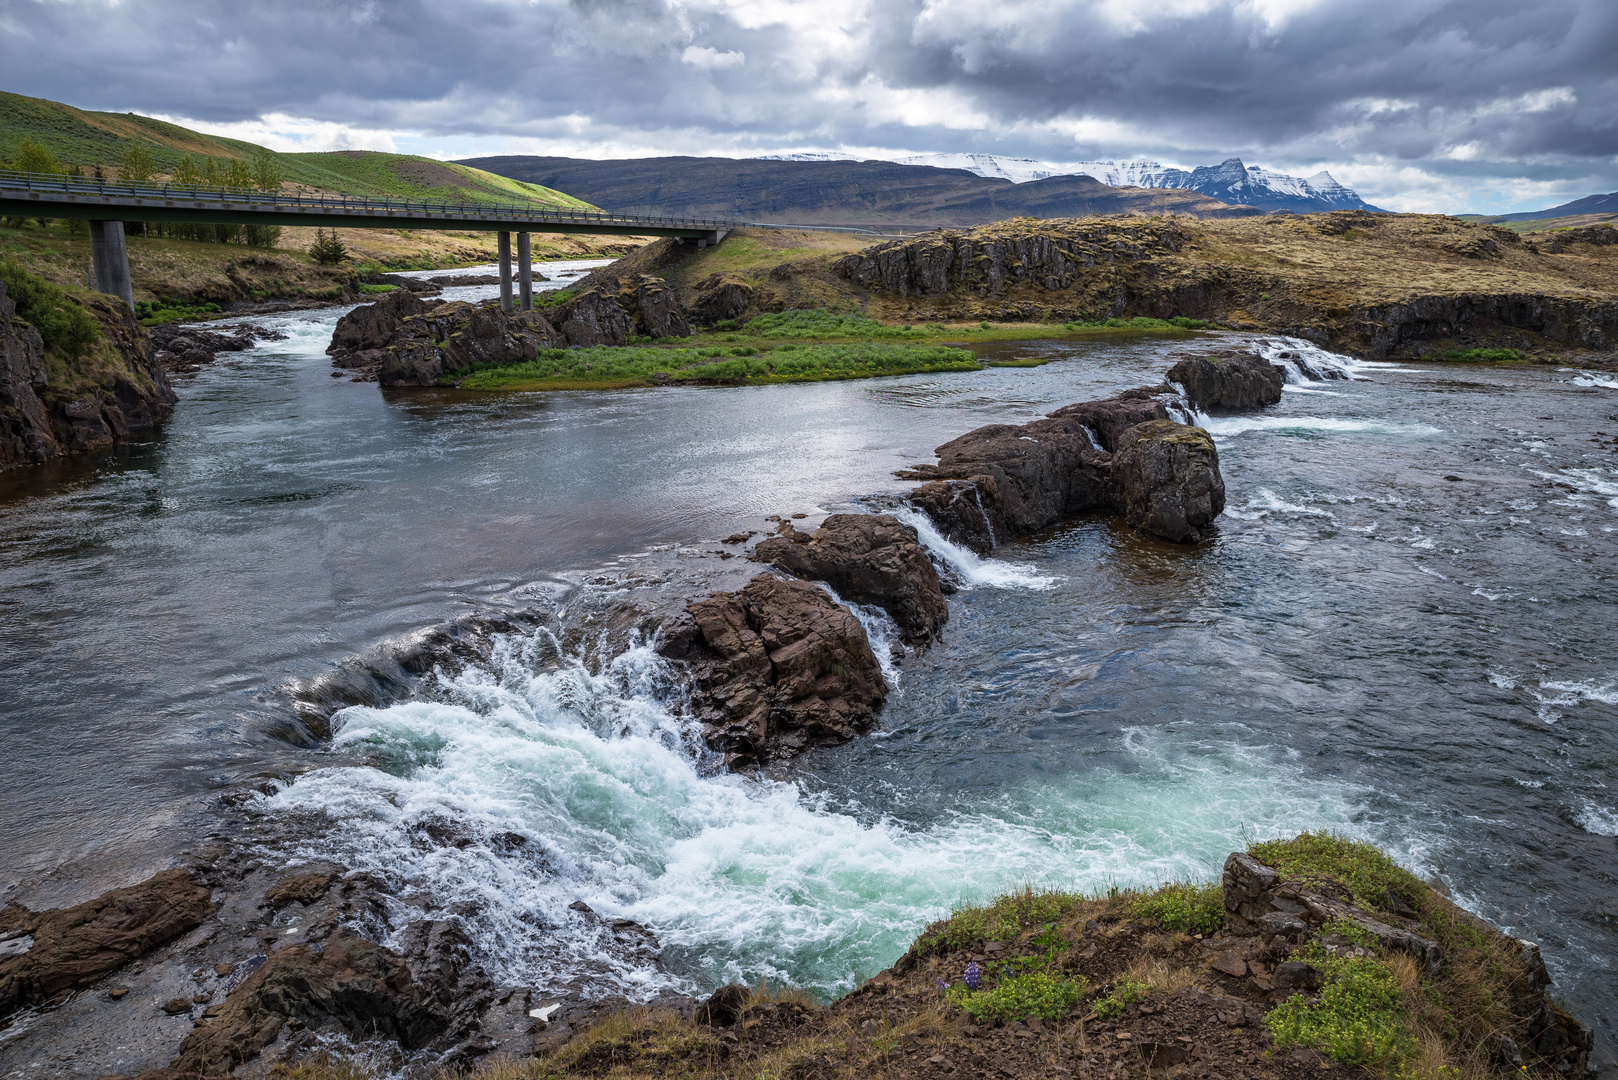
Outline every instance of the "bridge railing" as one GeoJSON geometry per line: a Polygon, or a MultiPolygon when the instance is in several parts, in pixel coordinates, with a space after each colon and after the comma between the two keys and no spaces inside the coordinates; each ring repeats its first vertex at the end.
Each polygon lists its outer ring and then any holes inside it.
{"type": "MultiPolygon", "coordinates": [[[[380,199],[340,195],[326,195],[194,185],[157,184],[0,170],[0,190],[26,191],[31,193],[90,196],[112,199],[208,202],[246,206],[268,204],[277,209],[320,209],[344,212],[389,211],[450,217],[511,217],[525,221],[594,222],[609,224],[714,230],[736,228],[750,224],[736,219],[715,219],[626,214],[583,208],[542,208],[529,204],[380,199]]],[[[132,216],[138,217],[139,206],[130,206],[132,216]]]]}

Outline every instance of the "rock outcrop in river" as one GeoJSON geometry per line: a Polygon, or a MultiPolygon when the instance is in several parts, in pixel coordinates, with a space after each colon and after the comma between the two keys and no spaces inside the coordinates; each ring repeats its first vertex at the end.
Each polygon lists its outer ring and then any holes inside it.
{"type": "Polygon", "coordinates": [[[504,314],[496,303],[474,304],[458,300],[435,305],[406,290],[396,290],[375,303],[355,309],[338,322],[328,351],[336,367],[357,368],[388,386],[428,386],[484,366],[521,363],[535,358],[539,350],[570,346],[624,345],[634,336],[657,338],[689,336],[690,331],[679,296],[660,278],[632,274],[623,278],[606,278],[548,309],[504,314]]]}
{"type": "Polygon", "coordinates": [[[1168,380],[1182,387],[1188,400],[1201,412],[1213,414],[1253,410],[1275,404],[1281,400],[1285,379],[1283,370],[1257,354],[1232,350],[1221,350],[1187,357],[1178,361],[1167,373],[1168,380]]]}
{"type": "Polygon", "coordinates": [[[1199,541],[1225,504],[1215,447],[1204,431],[1169,420],[1161,397],[1171,392],[1165,387],[1133,389],[1110,399],[1069,405],[1026,425],[992,425],[974,430],[937,448],[938,464],[900,472],[902,478],[930,481],[909,494],[910,501],[929,514],[944,535],[981,553],[1010,538],[1035,533],[1088,511],[1122,512],[1134,528],[1185,544],[1199,541]]]}
{"type": "Polygon", "coordinates": [[[799,578],[827,582],[845,602],[882,607],[893,618],[908,644],[928,644],[937,638],[949,616],[942,581],[913,529],[887,514],[838,514],[829,516],[812,534],[800,532],[784,522],[779,535],[758,543],[752,557],[771,564],[799,578]]]}
{"type": "Polygon", "coordinates": [[[674,628],[659,650],[666,657],[689,664],[694,686],[693,705],[705,728],[709,745],[724,752],[732,768],[786,758],[808,746],[842,742],[871,727],[887,693],[880,665],[858,618],[817,586],[761,573],[736,593],[721,592],[687,607],[688,621],[674,628]]]}
{"type": "Polygon", "coordinates": [[[54,355],[36,328],[17,315],[17,304],[0,281],[0,468],[41,463],[56,457],[102,449],[124,437],[153,429],[170,415],[177,398],[168,383],[163,366],[152,357],[145,330],[135,320],[130,310],[113,296],[63,294],[58,302],[83,308],[96,323],[95,339],[73,350],[56,349],[54,355]]]}

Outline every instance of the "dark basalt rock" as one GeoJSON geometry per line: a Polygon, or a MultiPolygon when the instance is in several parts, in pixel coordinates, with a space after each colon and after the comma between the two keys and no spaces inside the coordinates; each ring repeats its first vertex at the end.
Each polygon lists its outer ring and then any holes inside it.
{"type": "Polygon", "coordinates": [[[1168,387],[1129,390],[1112,398],[1067,406],[1027,425],[988,425],[937,448],[938,464],[899,472],[901,478],[932,481],[910,493],[909,500],[927,513],[946,537],[984,554],[999,542],[1040,531],[1085,512],[1124,512],[1134,527],[1178,542],[1195,542],[1224,506],[1224,492],[1212,443],[1202,430],[1170,421],[1160,397],[1168,387]],[[1149,428],[1152,436],[1143,443],[1134,433],[1149,428]]]}
{"type": "Polygon", "coordinates": [[[285,336],[259,327],[237,327],[227,333],[204,330],[192,324],[168,323],[152,328],[149,334],[153,358],[170,372],[194,370],[216,360],[218,353],[243,351],[253,347],[258,340],[278,340],[285,336]]]}
{"type": "Polygon", "coordinates": [[[692,325],[709,326],[721,320],[738,318],[746,311],[753,298],[754,287],[740,278],[719,274],[713,274],[699,282],[687,308],[687,318],[692,325]]]}
{"type": "Polygon", "coordinates": [[[1225,506],[1225,490],[1213,441],[1203,429],[1162,419],[1125,429],[1113,460],[1113,472],[1126,518],[1134,528],[1181,543],[1197,543],[1225,506]]]}
{"type": "Polygon", "coordinates": [[[761,573],[737,593],[721,592],[687,607],[690,623],[676,627],[660,650],[668,658],[690,663],[695,687],[693,702],[711,747],[723,751],[732,768],[785,758],[810,745],[840,743],[870,728],[885,698],[886,689],[881,670],[862,625],[854,614],[814,585],[761,573]]]}
{"type": "Polygon", "coordinates": [[[997,482],[992,476],[976,475],[961,479],[935,480],[911,491],[907,497],[910,503],[927,514],[942,535],[982,556],[988,554],[1008,533],[1000,505],[997,482]]]}
{"type": "Polygon", "coordinates": [[[170,1069],[212,1075],[222,1074],[251,1059],[279,1036],[284,1025],[296,1019],[312,1026],[333,1026],[355,1036],[385,1036],[396,1039],[406,1051],[423,1045],[445,1028],[445,1018],[433,1007],[428,992],[414,981],[405,960],[391,950],[362,938],[341,934],[328,939],[319,953],[302,943],[274,953],[228,997],[216,1014],[183,1041],[170,1069]]]}
{"type": "Polygon", "coordinates": [[[211,890],[185,870],[169,870],[133,887],[113,890],[96,899],[71,908],[36,913],[14,903],[0,911],[0,941],[9,947],[0,951],[0,1016],[87,984],[201,924],[212,907],[211,890]]]}
{"type": "Polygon", "coordinates": [[[520,363],[534,359],[540,350],[563,345],[561,336],[544,315],[536,311],[504,314],[497,305],[480,306],[462,302],[449,302],[404,319],[393,335],[379,366],[378,379],[384,386],[429,386],[443,378],[485,366],[520,363]]]}
{"type": "Polygon", "coordinates": [[[634,321],[618,303],[616,297],[600,290],[588,290],[569,300],[555,309],[554,318],[569,344],[586,347],[599,345],[622,346],[635,331],[634,321]]]}
{"type": "Polygon", "coordinates": [[[812,535],[799,532],[784,524],[781,535],[758,543],[752,558],[772,564],[796,577],[827,582],[845,601],[882,607],[893,617],[908,644],[925,644],[937,639],[949,615],[938,573],[918,540],[915,530],[887,514],[860,515],[830,515],[812,535]]]}
{"type": "Polygon", "coordinates": [[[373,368],[381,362],[381,353],[393,340],[405,318],[431,311],[436,305],[420,299],[413,291],[398,289],[383,296],[374,303],[357,307],[338,321],[326,352],[333,357],[333,366],[343,368],[373,368]]]}
{"type": "Polygon", "coordinates": [[[730,984],[717,989],[698,1009],[694,1017],[697,1023],[720,1027],[728,1027],[734,1024],[751,999],[753,993],[746,985],[730,984]]]}
{"type": "Polygon", "coordinates": [[[88,294],[78,301],[100,325],[105,338],[86,357],[95,368],[81,369],[78,361],[67,360],[66,382],[53,383],[42,339],[37,329],[15,315],[15,303],[0,282],[0,468],[41,463],[59,456],[102,449],[128,434],[155,428],[172,413],[177,397],[168,383],[164,364],[153,355],[146,330],[137,323],[127,304],[104,294],[88,294]]]}
{"type": "Polygon", "coordinates": [[[1170,368],[1167,378],[1183,387],[1188,398],[1198,410],[1213,414],[1252,410],[1275,404],[1281,400],[1285,377],[1283,370],[1257,354],[1227,351],[1220,353],[1187,357],[1170,368]]]}

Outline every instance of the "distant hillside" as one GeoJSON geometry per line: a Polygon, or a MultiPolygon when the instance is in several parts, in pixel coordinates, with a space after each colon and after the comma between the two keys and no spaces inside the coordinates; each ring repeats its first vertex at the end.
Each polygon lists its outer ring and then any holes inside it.
{"type": "MultiPolygon", "coordinates": [[[[1234,205],[1247,205],[1269,211],[1284,210],[1303,213],[1342,209],[1376,209],[1324,171],[1306,178],[1292,176],[1245,164],[1238,158],[1230,158],[1218,165],[1186,170],[1143,159],[1057,163],[979,153],[933,153],[900,158],[895,163],[966,170],[980,176],[1024,183],[1062,176],[1087,176],[1112,187],[1169,188],[1194,191],[1234,205]]],[[[856,159],[833,154],[805,153],[765,156],[762,160],[801,161],[847,161],[856,159]]]]}
{"type": "MultiPolygon", "coordinates": [[[[264,149],[249,142],[204,134],[170,123],[130,113],[91,112],[47,100],[0,92],[0,159],[13,160],[26,137],[45,145],[63,165],[77,164],[89,171],[98,166],[109,176],[115,176],[126,149],[138,142],[150,151],[160,174],[169,174],[186,154],[194,158],[245,159],[264,149]]],[[[298,188],[372,197],[400,197],[473,202],[534,202],[549,206],[584,207],[590,205],[561,192],[466,167],[414,156],[361,151],[276,154],[287,181],[298,188]]]]}
{"type": "Polygon", "coordinates": [[[1493,223],[1521,222],[1590,215],[1600,215],[1604,218],[1618,217],[1618,191],[1613,193],[1592,195],[1569,203],[1539,211],[1509,214],[1485,219],[1493,223]]]}
{"type": "Polygon", "coordinates": [[[520,180],[569,191],[613,211],[742,218],[777,223],[905,227],[967,226],[1019,216],[1068,217],[1131,213],[1181,213],[1204,217],[1249,216],[1263,211],[1229,204],[1190,191],[1109,187],[1085,176],[1061,176],[1024,183],[979,176],[970,171],[880,162],[814,161],[679,157],[603,160],[524,156],[470,158],[459,163],[520,180]]]}

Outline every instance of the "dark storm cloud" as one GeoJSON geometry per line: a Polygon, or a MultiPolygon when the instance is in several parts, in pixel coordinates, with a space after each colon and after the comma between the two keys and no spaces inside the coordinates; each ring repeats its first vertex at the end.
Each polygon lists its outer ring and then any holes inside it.
{"type": "Polygon", "coordinates": [[[1144,153],[1197,164],[1235,153],[1262,163],[1357,169],[1360,176],[1464,189],[1505,177],[1599,190],[1618,188],[1618,9],[1613,0],[1000,0],[604,0],[444,3],[285,2],[272,5],[179,0],[130,3],[0,0],[0,62],[7,89],[88,107],[153,112],[223,123],[279,113],[370,129],[519,136],[579,150],[592,144],[742,153],[803,146],[985,151],[1063,160],[1144,153]]]}

